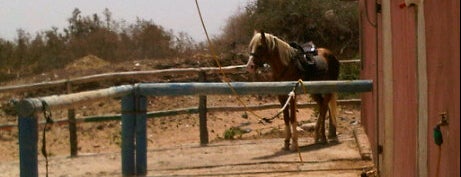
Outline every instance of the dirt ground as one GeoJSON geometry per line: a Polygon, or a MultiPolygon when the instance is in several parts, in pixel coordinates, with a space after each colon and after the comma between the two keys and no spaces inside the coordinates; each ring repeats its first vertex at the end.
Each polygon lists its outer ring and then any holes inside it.
{"type": "MultiPolygon", "coordinates": [[[[258,118],[254,115],[241,111],[234,112],[227,111],[223,112],[211,112],[207,114],[208,122],[209,139],[211,145],[227,141],[284,138],[284,130],[283,120],[277,118],[273,123],[264,125],[258,123],[258,118]]],[[[184,114],[180,115],[148,119],[147,125],[148,149],[156,149],[169,148],[184,145],[199,145],[199,123],[198,114],[184,114]]],[[[107,158],[120,161],[116,154],[120,152],[121,138],[121,128],[120,121],[108,121],[95,123],[78,123],[77,133],[78,137],[78,155],[86,161],[92,161],[91,157],[96,154],[112,154],[107,158]]],[[[4,169],[0,176],[16,176],[13,169],[10,174],[7,169],[18,168],[19,155],[18,146],[18,135],[16,127],[0,129],[0,152],[2,156],[0,160],[0,169],[4,169]]],[[[55,125],[46,131],[47,145],[48,152],[51,159],[59,159],[66,158],[70,155],[68,124],[55,125]]],[[[148,97],[148,111],[157,111],[198,106],[198,96],[178,96],[176,97],[148,97]]],[[[340,106],[339,105],[338,130],[339,138],[353,138],[352,131],[354,127],[360,126],[360,107],[356,105],[340,106]]],[[[89,116],[120,113],[120,99],[112,98],[76,107],[76,118],[89,116]]],[[[47,94],[48,90],[43,93],[28,93],[10,94],[4,93],[0,94],[2,100],[0,116],[0,124],[15,124],[17,118],[8,113],[11,108],[7,106],[9,99],[47,94]]],[[[241,106],[235,96],[208,96],[207,106],[241,106]]],[[[248,105],[258,105],[272,103],[277,103],[275,96],[270,95],[239,96],[248,105]]],[[[312,123],[316,121],[315,111],[310,108],[297,109],[300,123],[312,123]]],[[[278,112],[278,108],[254,112],[262,117],[271,117],[278,112]]],[[[53,119],[65,119],[67,115],[67,110],[52,110],[53,119]]],[[[300,134],[300,140],[313,137],[313,131],[299,129],[300,134]]],[[[108,168],[106,163],[98,163],[84,168],[102,169],[108,168]]],[[[66,172],[67,176],[78,176],[78,170],[60,169],[66,172]]],[[[296,102],[301,103],[306,102],[310,99],[305,95],[301,95],[296,102]]],[[[29,79],[29,83],[41,79],[37,77],[53,76],[51,73],[29,79]]],[[[39,162],[43,161],[43,156],[39,154],[39,162]]],[[[28,81],[18,81],[15,83],[28,83],[28,81]]],[[[111,176],[101,174],[98,176],[111,176]]],[[[126,68],[120,70],[130,70],[126,68]]]]}
{"type": "MultiPolygon", "coordinates": [[[[66,174],[66,176],[117,176],[120,174],[104,173],[108,171],[120,172],[120,148],[121,138],[120,134],[121,128],[119,120],[99,123],[82,123],[78,124],[79,156],[76,161],[70,162],[69,155],[69,138],[67,125],[53,125],[51,129],[47,132],[47,148],[50,155],[50,166],[55,168],[49,169],[55,174],[66,174]],[[76,166],[68,168],[62,166],[56,167],[51,164],[70,163],[76,166]],[[110,163],[88,163],[94,161],[101,161],[100,155],[106,156],[104,161],[117,161],[110,163]],[[83,168],[88,171],[102,171],[99,173],[94,173],[82,174],[77,168],[83,168]]],[[[247,119],[241,117],[243,112],[224,112],[220,113],[208,113],[208,125],[210,145],[216,145],[225,142],[230,142],[244,140],[279,139],[273,146],[277,147],[281,149],[283,145],[282,140],[284,136],[283,123],[282,119],[277,119],[271,124],[262,125],[257,123],[257,118],[250,115],[247,119]],[[225,133],[232,127],[239,127],[249,133],[240,134],[236,134],[233,140],[225,139],[225,133]]],[[[198,147],[200,141],[199,137],[198,118],[198,114],[190,114],[171,117],[165,117],[148,120],[148,149],[151,151],[156,149],[160,149],[198,147]]],[[[14,129],[9,131],[1,131],[0,151],[3,155],[0,161],[0,169],[5,168],[4,172],[0,176],[17,176],[18,164],[18,154],[17,131],[14,129]]],[[[348,107],[341,106],[339,117],[339,124],[338,133],[340,139],[353,139],[352,128],[360,126],[358,121],[360,113],[356,107],[348,107]]],[[[312,143],[313,132],[310,131],[300,130],[301,134],[300,139],[300,145],[304,146],[312,143]]],[[[312,122],[316,119],[312,116],[312,109],[299,109],[299,114],[303,122],[312,122]]],[[[256,113],[262,116],[268,116],[276,113],[277,109],[272,110],[256,111],[256,113]]],[[[230,97],[225,98],[221,97],[211,98],[208,100],[215,100],[220,103],[225,102],[232,102],[230,97]]],[[[39,154],[39,164],[41,171],[43,175],[44,160],[43,156],[39,154]]],[[[206,153],[207,149],[195,149],[202,153],[206,153]]],[[[184,98],[175,98],[178,103],[184,98]]],[[[215,159],[201,159],[212,162],[215,159]]],[[[162,162],[162,158],[152,157],[162,162]]],[[[338,152],[345,155],[350,152],[338,152]]],[[[166,157],[165,160],[170,158],[166,157]]]]}

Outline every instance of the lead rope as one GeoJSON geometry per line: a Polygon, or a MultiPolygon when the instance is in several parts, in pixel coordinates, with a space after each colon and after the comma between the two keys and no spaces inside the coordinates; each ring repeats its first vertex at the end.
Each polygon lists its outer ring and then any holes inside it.
{"type": "Polygon", "coordinates": [[[48,162],[48,158],[46,146],[46,132],[47,126],[48,124],[52,124],[54,122],[51,117],[52,117],[52,115],[48,105],[44,100],[41,100],[42,106],[42,110],[44,117],[46,120],[45,124],[43,128],[42,139],[42,143],[41,152],[45,159],[46,169],[46,177],[48,177],[49,170],[48,169],[49,165],[48,162]]]}
{"type": "Polygon", "coordinates": [[[260,121],[260,123],[264,123],[261,121],[267,122],[265,123],[270,123],[282,113],[285,108],[286,110],[286,108],[290,101],[295,95],[296,88],[297,88],[300,84],[303,89],[305,95],[306,93],[307,95],[307,90],[303,83],[303,80],[301,79],[300,78],[294,87],[293,87],[292,91],[288,94],[288,98],[284,105],[275,115],[270,118],[262,118],[260,121]]]}
{"type": "Polygon", "coordinates": [[[208,34],[206,27],[204,23],[200,8],[197,0],[195,0],[196,5],[197,9],[201,22],[202,26],[206,36],[208,44],[208,47],[213,59],[214,59],[219,68],[219,70],[224,79],[223,81],[228,85],[232,92],[236,97],[236,98],[239,102],[244,107],[246,111],[251,113],[253,115],[259,119],[259,123],[265,124],[261,121],[268,118],[263,118],[254,112],[248,109],[247,105],[241,100],[239,95],[238,94],[232,86],[228,80],[229,80],[226,75],[224,71],[223,71],[220,63],[218,59],[217,60],[217,55],[215,54],[213,46],[208,34]]]}
{"type": "MultiPolygon", "coordinates": [[[[307,94],[307,89],[304,84],[302,79],[299,79],[298,81],[298,85],[299,83],[303,89],[304,94],[307,94]]],[[[300,159],[300,162],[303,163],[303,160],[300,152],[299,147],[296,147],[298,152],[298,155],[300,159]]]]}
{"type": "MultiPolygon", "coordinates": [[[[295,99],[296,93],[296,88],[300,85],[301,85],[305,94],[307,94],[307,90],[303,83],[302,79],[299,79],[295,86],[293,88],[288,95],[288,98],[284,105],[277,113],[277,114],[270,118],[264,118],[261,120],[259,121],[263,121],[262,120],[266,122],[272,122],[272,120],[279,116],[288,105],[290,103],[291,99],[295,99]]],[[[298,156],[300,160],[300,163],[303,163],[303,159],[299,148],[298,146],[300,145],[296,144],[298,145],[294,148],[297,150],[298,156]]],[[[297,131],[296,128],[295,130],[291,130],[293,131],[297,131]]],[[[297,105],[292,105],[292,106],[296,106],[297,105]]],[[[295,103],[296,104],[296,100],[295,103]]]]}

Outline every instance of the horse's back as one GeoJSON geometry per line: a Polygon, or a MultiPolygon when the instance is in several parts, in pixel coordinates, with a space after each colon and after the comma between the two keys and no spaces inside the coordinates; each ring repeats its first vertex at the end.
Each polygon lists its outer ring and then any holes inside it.
{"type": "Polygon", "coordinates": [[[312,62],[312,64],[299,64],[298,62],[298,67],[301,72],[302,70],[302,79],[307,81],[330,80],[337,80],[339,76],[339,62],[335,56],[328,49],[322,48],[318,48],[318,54],[314,56],[310,59],[312,62]]]}

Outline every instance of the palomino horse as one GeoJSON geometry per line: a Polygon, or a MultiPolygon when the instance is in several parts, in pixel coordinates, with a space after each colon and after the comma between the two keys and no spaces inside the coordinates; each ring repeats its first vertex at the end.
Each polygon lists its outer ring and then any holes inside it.
{"type": "MultiPolygon", "coordinates": [[[[339,73],[339,62],[336,58],[328,49],[322,48],[318,48],[315,53],[305,53],[301,47],[294,47],[275,36],[264,32],[255,32],[255,33],[249,45],[250,55],[247,65],[247,70],[251,73],[255,72],[257,68],[267,64],[272,68],[272,81],[296,81],[300,79],[305,81],[322,80],[337,80],[339,73]]],[[[329,130],[328,139],[337,139],[336,130],[336,93],[330,93],[328,94],[311,94],[312,99],[319,105],[319,116],[315,128],[315,143],[326,143],[327,141],[325,134],[325,117],[328,110],[330,115],[329,124],[329,130]]],[[[286,135],[284,149],[290,150],[290,138],[292,138],[292,150],[298,149],[298,137],[296,129],[297,125],[295,99],[291,99],[290,106],[283,110],[283,114],[285,125],[286,135]]],[[[288,96],[281,95],[277,97],[282,105],[288,100],[288,96]]]]}

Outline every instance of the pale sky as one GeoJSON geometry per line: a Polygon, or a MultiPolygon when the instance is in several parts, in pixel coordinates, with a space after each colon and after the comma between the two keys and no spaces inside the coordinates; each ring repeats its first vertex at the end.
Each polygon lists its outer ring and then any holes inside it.
{"type": "MultiPolygon", "coordinates": [[[[195,41],[200,42],[206,40],[196,7],[195,0],[89,0],[0,0],[0,38],[10,40],[14,40],[17,36],[17,29],[23,29],[34,37],[37,32],[51,29],[52,26],[56,27],[60,30],[68,25],[67,19],[71,17],[72,12],[75,8],[79,8],[83,16],[89,16],[96,13],[102,17],[102,13],[106,7],[112,12],[112,16],[116,21],[125,20],[129,24],[135,23],[136,17],[147,20],[151,20],[156,24],[162,26],[166,30],[172,30],[176,33],[181,32],[187,32],[195,41]]],[[[199,5],[210,37],[220,34],[228,18],[232,15],[243,10],[246,5],[255,0],[198,0],[199,5]]]]}

